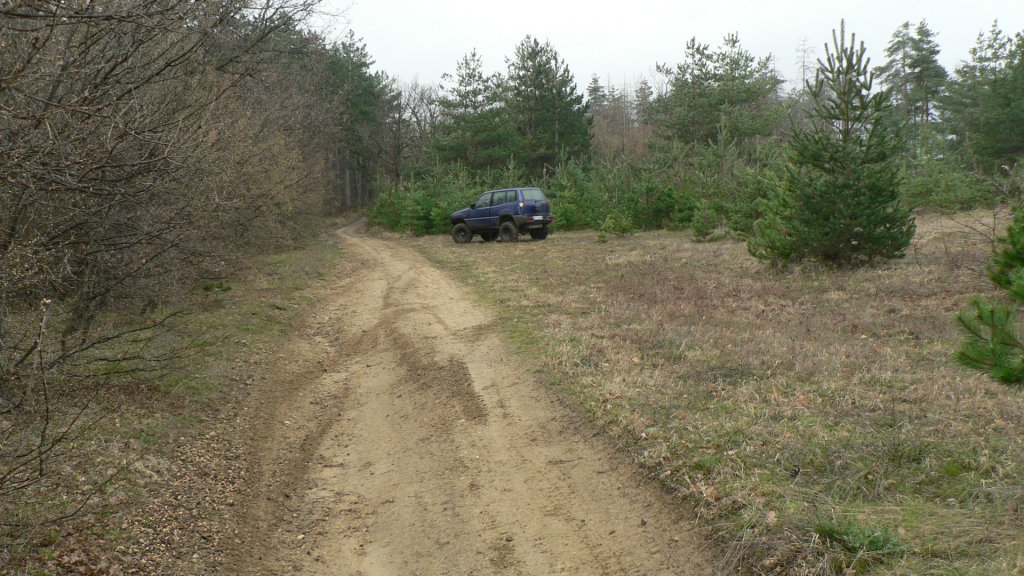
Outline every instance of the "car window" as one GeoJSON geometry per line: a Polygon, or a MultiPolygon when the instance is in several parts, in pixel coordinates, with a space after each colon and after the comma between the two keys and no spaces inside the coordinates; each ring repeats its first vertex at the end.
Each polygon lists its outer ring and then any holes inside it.
{"type": "Polygon", "coordinates": [[[476,207],[480,208],[481,207],[487,207],[491,205],[491,199],[492,193],[488,192],[482,195],[475,203],[476,207]]]}
{"type": "Polygon", "coordinates": [[[495,205],[503,204],[509,201],[509,191],[499,191],[494,193],[494,197],[495,205]]]}
{"type": "Polygon", "coordinates": [[[524,200],[546,201],[547,199],[541,189],[537,188],[526,188],[522,190],[524,200]]]}

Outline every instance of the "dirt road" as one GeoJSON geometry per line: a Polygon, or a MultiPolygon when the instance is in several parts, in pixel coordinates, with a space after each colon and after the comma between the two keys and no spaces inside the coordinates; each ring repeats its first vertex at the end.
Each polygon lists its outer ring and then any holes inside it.
{"type": "MultiPolygon", "coordinates": [[[[278,374],[256,396],[251,407],[258,424],[256,495],[239,506],[237,548],[228,559],[228,574],[399,575],[710,574],[712,563],[704,554],[698,532],[676,512],[666,496],[640,478],[627,459],[610,448],[531,376],[527,359],[514,359],[495,329],[493,317],[474,302],[466,290],[400,242],[371,238],[351,228],[339,234],[348,262],[295,343],[277,353],[278,374]]],[[[452,248],[467,250],[496,248],[472,245],[452,248]]]]}

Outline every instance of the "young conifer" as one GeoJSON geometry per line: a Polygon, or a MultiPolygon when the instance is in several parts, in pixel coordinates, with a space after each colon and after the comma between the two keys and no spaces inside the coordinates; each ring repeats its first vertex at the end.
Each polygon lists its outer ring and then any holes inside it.
{"type": "Polygon", "coordinates": [[[1019,384],[1024,382],[1024,340],[1020,324],[1016,318],[1020,303],[1024,302],[1024,211],[1017,210],[1005,236],[998,239],[1002,248],[995,255],[989,273],[990,278],[995,284],[1009,293],[1010,303],[1004,304],[992,302],[982,297],[975,298],[968,307],[960,311],[957,318],[965,333],[965,338],[956,356],[957,360],[964,365],[987,373],[1002,383],[1019,384]]]}
{"type": "Polygon", "coordinates": [[[860,265],[877,258],[901,258],[915,233],[913,214],[899,204],[900,169],[899,158],[905,144],[898,125],[894,124],[889,91],[872,92],[873,79],[863,43],[856,47],[854,34],[847,40],[843,25],[838,34],[833,31],[833,47],[826,46],[826,59],[820,60],[814,83],[807,82],[808,93],[813,104],[809,128],[795,133],[789,146],[789,161],[785,186],[770,197],[765,206],[765,217],[755,224],[755,232],[747,244],[752,256],[783,266],[792,261],[812,259],[834,266],[860,265]]]}

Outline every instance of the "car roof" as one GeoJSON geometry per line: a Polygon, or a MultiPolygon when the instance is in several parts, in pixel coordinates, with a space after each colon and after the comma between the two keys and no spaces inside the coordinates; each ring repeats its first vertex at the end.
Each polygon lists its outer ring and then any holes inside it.
{"type": "Polygon", "coordinates": [[[488,190],[482,193],[493,192],[506,191],[517,190],[515,191],[530,189],[536,189],[540,190],[541,188],[537,186],[526,186],[522,187],[517,187],[503,188],[488,190]]]}

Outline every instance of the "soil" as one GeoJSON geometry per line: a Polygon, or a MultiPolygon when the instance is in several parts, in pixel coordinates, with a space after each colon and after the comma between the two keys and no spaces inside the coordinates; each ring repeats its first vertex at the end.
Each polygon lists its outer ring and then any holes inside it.
{"type": "Polygon", "coordinates": [[[714,565],[701,534],[680,504],[643,477],[634,464],[531,372],[530,358],[517,357],[497,331],[495,316],[475,302],[466,289],[399,240],[375,238],[352,226],[338,233],[346,261],[291,343],[264,359],[265,376],[254,386],[242,419],[253,432],[247,440],[249,486],[229,510],[219,549],[218,573],[243,575],[300,574],[388,575],[712,574],[714,565]]]}

